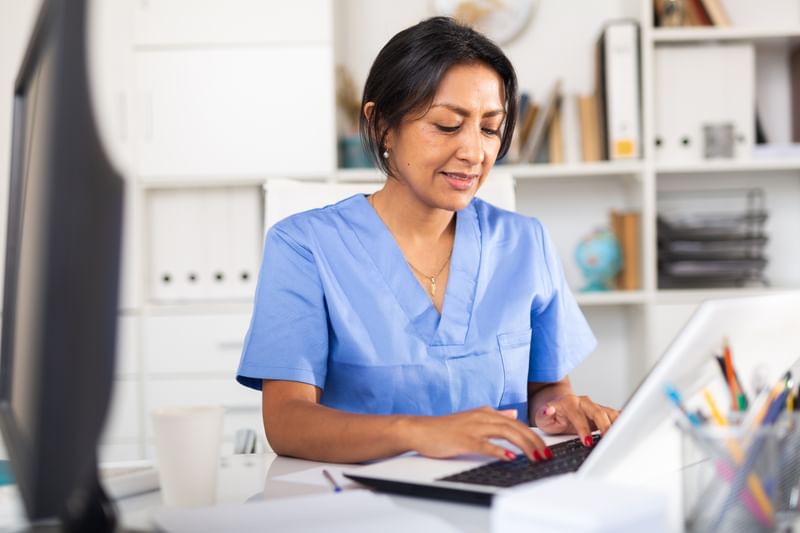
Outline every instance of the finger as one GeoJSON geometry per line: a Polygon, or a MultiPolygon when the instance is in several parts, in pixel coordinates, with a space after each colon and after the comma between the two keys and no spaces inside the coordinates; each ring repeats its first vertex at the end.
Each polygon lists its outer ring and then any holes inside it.
{"type": "Polygon", "coordinates": [[[619,416],[621,412],[617,410],[612,408],[604,407],[604,409],[609,417],[609,420],[610,418],[612,424],[614,423],[619,416]]]}
{"type": "Polygon", "coordinates": [[[605,434],[611,425],[611,421],[605,409],[600,406],[595,406],[595,408],[590,410],[590,414],[595,427],[599,430],[601,434],[605,434]]]}
{"type": "Polygon", "coordinates": [[[585,402],[582,398],[577,405],[571,404],[565,404],[561,406],[563,416],[565,416],[572,426],[575,432],[579,437],[582,443],[586,446],[591,446],[592,442],[590,423],[586,413],[581,406],[585,402]]]}
{"type": "Polygon", "coordinates": [[[506,421],[493,423],[492,425],[487,427],[489,432],[488,436],[505,439],[517,447],[530,459],[535,461],[547,456],[547,447],[541,438],[523,423],[515,420],[511,423],[506,421]]]}
{"type": "Polygon", "coordinates": [[[487,440],[480,440],[477,445],[475,452],[504,461],[512,461],[516,456],[514,452],[503,447],[492,443],[487,440]]]}
{"type": "Polygon", "coordinates": [[[549,433],[556,434],[566,432],[571,429],[568,425],[568,421],[564,417],[559,415],[556,407],[550,404],[546,404],[537,410],[534,419],[536,426],[549,433]]]}
{"type": "Polygon", "coordinates": [[[517,419],[518,413],[517,409],[507,409],[498,411],[501,415],[505,416],[512,419],[517,419]]]}

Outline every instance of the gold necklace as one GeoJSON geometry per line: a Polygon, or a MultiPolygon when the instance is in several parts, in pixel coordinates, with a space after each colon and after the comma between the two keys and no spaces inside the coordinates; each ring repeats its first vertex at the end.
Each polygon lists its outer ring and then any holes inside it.
{"type": "MultiPolygon", "coordinates": [[[[406,259],[407,264],[411,267],[411,269],[428,281],[430,285],[430,289],[429,289],[431,297],[435,297],[437,288],[437,279],[451,260],[452,248],[446,260],[435,274],[431,276],[423,272],[406,259]]],[[[377,213],[374,203],[374,194],[369,196],[368,197],[368,202],[377,213]]]]}

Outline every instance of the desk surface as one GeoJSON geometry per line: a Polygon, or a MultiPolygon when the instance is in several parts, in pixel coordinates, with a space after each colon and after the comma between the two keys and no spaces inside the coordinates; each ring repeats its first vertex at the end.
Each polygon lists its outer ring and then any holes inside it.
{"type": "MultiPolygon", "coordinates": [[[[304,495],[331,493],[331,487],[324,485],[318,485],[275,479],[306,470],[315,469],[326,464],[277,456],[272,453],[255,455],[237,455],[221,459],[218,487],[218,503],[242,503],[254,501],[272,501],[304,495]]],[[[390,496],[397,505],[436,516],[464,532],[486,532],[490,530],[490,516],[488,508],[471,505],[429,500],[400,496],[390,496]]],[[[163,507],[160,493],[154,492],[121,500],[118,504],[122,517],[122,523],[126,528],[152,530],[152,514],[163,507]]]]}

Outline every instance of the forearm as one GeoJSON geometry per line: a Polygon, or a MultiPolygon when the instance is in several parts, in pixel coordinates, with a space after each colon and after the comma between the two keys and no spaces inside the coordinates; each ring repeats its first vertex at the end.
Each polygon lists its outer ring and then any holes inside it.
{"type": "Polygon", "coordinates": [[[393,456],[413,449],[414,417],[395,415],[364,415],[343,412],[301,399],[284,401],[277,412],[264,412],[264,422],[267,436],[274,451],[279,454],[324,462],[351,463],[393,456]]]}

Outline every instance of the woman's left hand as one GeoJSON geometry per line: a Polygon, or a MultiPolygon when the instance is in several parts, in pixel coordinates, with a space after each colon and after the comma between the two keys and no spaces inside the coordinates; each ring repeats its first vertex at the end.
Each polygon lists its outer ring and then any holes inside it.
{"type": "Polygon", "coordinates": [[[596,429],[604,434],[620,414],[617,410],[597,404],[587,396],[579,396],[572,394],[566,394],[551,399],[537,407],[534,418],[535,425],[544,432],[552,434],[576,433],[587,447],[592,444],[591,432],[596,429]]]}

